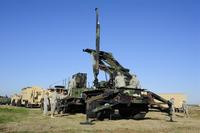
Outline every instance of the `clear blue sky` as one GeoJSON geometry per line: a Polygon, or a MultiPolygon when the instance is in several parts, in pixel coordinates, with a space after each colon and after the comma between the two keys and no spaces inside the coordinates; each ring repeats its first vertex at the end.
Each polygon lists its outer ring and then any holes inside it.
{"type": "Polygon", "coordinates": [[[95,13],[94,8],[98,7],[100,12],[101,34],[101,49],[112,52],[122,65],[128,68],[137,75],[143,87],[148,89],[157,93],[172,93],[181,92],[187,94],[190,103],[200,103],[200,7],[200,2],[196,0],[103,0],[24,0],[1,0],[0,5],[0,95],[11,94],[19,92],[21,88],[28,86],[37,85],[46,88],[56,81],[64,79],[77,72],[84,72],[88,73],[89,82],[92,82],[92,76],[91,57],[81,50],[85,48],[94,48],[95,44],[95,13]]]}

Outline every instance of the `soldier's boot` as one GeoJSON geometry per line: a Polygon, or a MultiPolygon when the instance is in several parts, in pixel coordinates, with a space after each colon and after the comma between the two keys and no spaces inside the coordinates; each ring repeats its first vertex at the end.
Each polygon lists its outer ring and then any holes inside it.
{"type": "Polygon", "coordinates": [[[51,117],[51,118],[55,118],[52,114],[51,117]]]}

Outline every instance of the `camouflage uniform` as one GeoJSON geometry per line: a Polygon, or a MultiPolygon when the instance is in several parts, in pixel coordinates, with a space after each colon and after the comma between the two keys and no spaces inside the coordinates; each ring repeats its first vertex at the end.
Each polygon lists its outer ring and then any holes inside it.
{"type": "Polygon", "coordinates": [[[186,101],[183,101],[182,106],[183,111],[184,115],[184,117],[189,117],[188,108],[187,103],[186,105],[186,101]]]}
{"type": "Polygon", "coordinates": [[[59,96],[57,92],[55,91],[54,91],[51,96],[51,116],[53,119],[53,115],[54,115],[57,103],[57,101],[59,98],[59,96]]]}
{"type": "Polygon", "coordinates": [[[49,102],[47,94],[45,94],[44,97],[44,102],[43,103],[44,107],[43,114],[46,115],[47,115],[49,102]]]}
{"type": "Polygon", "coordinates": [[[116,77],[115,78],[115,86],[116,88],[125,87],[126,86],[125,82],[125,78],[124,75],[123,75],[119,73],[118,73],[116,77]]]}
{"type": "Polygon", "coordinates": [[[76,85],[76,82],[74,78],[72,78],[69,83],[68,90],[69,90],[68,95],[71,96],[72,94],[72,87],[73,89],[76,85]]]}
{"type": "Polygon", "coordinates": [[[173,118],[175,114],[175,110],[174,103],[174,98],[172,98],[169,100],[171,104],[170,111],[170,121],[173,121],[173,118]]]}
{"type": "Polygon", "coordinates": [[[137,75],[132,75],[132,77],[129,83],[129,87],[134,88],[141,88],[139,81],[136,76],[137,75]]]}
{"type": "Polygon", "coordinates": [[[59,95],[59,99],[63,99],[67,97],[67,95],[63,93],[62,93],[60,94],[59,95]]]}

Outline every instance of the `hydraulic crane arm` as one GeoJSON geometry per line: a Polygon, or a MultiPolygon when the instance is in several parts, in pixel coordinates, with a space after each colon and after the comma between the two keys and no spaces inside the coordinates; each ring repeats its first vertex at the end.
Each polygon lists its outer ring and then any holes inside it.
{"type": "MultiPolygon", "coordinates": [[[[99,51],[99,69],[101,69],[103,71],[107,72],[109,74],[116,74],[116,72],[119,72],[126,76],[126,77],[131,78],[131,74],[129,73],[129,69],[123,67],[112,55],[113,54],[103,51],[99,51]]],[[[88,53],[92,55],[93,56],[95,56],[97,52],[95,51],[97,50],[89,49],[84,49],[83,51],[88,53]]]]}

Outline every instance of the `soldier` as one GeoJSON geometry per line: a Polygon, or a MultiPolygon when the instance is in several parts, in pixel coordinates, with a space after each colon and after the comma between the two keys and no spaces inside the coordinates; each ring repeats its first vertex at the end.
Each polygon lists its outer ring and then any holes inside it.
{"type": "Polygon", "coordinates": [[[123,75],[119,72],[117,72],[117,76],[115,78],[115,86],[116,88],[125,87],[126,86],[125,82],[125,78],[124,75],[123,75]]]}
{"type": "Polygon", "coordinates": [[[59,99],[63,99],[67,97],[67,90],[63,90],[60,95],[59,99]]]}
{"type": "Polygon", "coordinates": [[[138,80],[136,75],[132,74],[132,77],[129,83],[129,87],[136,88],[141,88],[141,86],[139,80],[138,80]]]}
{"type": "Polygon", "coordinates": [[[59,96],[56,90],[55,89],[51,96],[51,118],[54,118],[55,108],[56,110],[57,101],[59,97],[59,96]]]}
{"type": "Polygon", "coordinates": [[[187,117],[188,118],[189,117],[188,108],[187,104],[185,100],[183,100],[182,105],[182,107],[185,119],[187,117]]]}
{"type": "Polygon", "coordinates": [[[174,98],[172,98],[168,101],[171,103],[170,110],[170,119],[171,123],[173,120],[174,114],[175,116],[175,111],[174,102],[174,98]]]}
{"type": "Polygon", "coordinates": [[[49,94],[47,91],[44,96],[43,106],[44,105],[43,115],[47,115],[48,112],[49,100],[48,98],[49,94]]]}
{"type": "Polygon", "coordinates": [[[72,94],[72,89],[76,86],[76,82],[75,78],[72,78],[69,83],[68,88],[69,92],[68,90],[68,95],[71,96],[72,94]]]}

